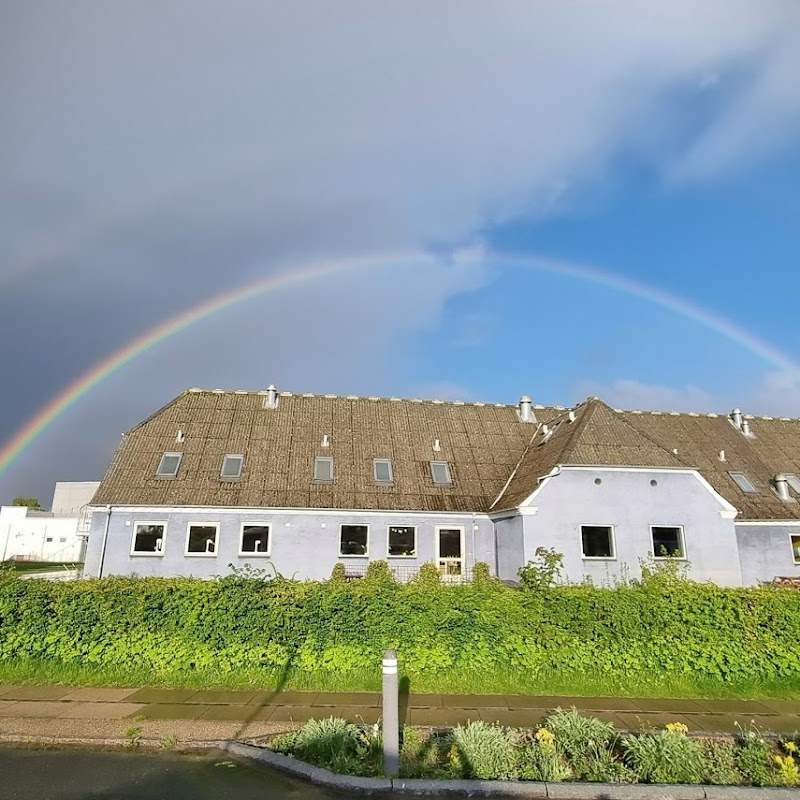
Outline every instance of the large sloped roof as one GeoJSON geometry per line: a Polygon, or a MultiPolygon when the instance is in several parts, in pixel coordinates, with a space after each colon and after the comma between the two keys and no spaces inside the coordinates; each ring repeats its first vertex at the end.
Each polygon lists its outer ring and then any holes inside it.
{"type": "Polygon", "coordinates": [[[264,408],[264,393],[188,390],[125,435],[93,500],[94,504],[371,509],[483,512],[517,507],[537,488],[539,478],[558,466],[628,466],[698,469],[714,488],[739,510],[741,519],[800,519],[800,502],[780,500],[771,483],[778,472],[800,475],[800,419],[747,416],[753,436],[745,436],[726,416],[660,412],[620,411],[593,397],[573,408],[535,406],[537,423],[520,423],[516,405],[468,403],[281,393],[277,410],[264,408]],[[220,471],[225,453],[244,454],[246,463],[240,480],[222,481],[220,471]],[[163,452],[181,452],[183,457],[177,478],[166,480],[155,476],[163,452]],[[333,483],[313,482],[314,456],[333,456],[335,473],[333,483]],[[392,459],[394,478],[392,485],[377,485],[372,472],[374,458],[392,459]],[[431,478],[430,461],[449,461],[453,479],[452,486],[436,486],[431,478]],[[729,473],[744,471],[759,493],[743,493],[729,473]],[[184,432],[183,442],[175,441],[178,429],[184,432]]]}
{"type": "MultiPolygon", "coordinates": [[[[97,504],[392,509],[483,512],[497,495],[534,434],[537,425],[518,421],[517,406],[281,393],[277,409],[264,409],[264,393],[189,390],[125,435],[93,501],[97,504]],[[219,477],[224,454],[245,454],[244,470],[239,481],[224,481],[219,477]],[[176,478],[167,480],[155,476],[163,452],[180,452],[184,455],[176,478]],[[313,483],[313,463],[316,456],[334,457],[334,481],[330,484],[313,483]],[[390,458],[393,463],[394,483],[389,486],[376,484],[373,473],[374,458],[390,458]],[[432,460],[449,461],[453,481],[451,486],[434,485],[429,465],[432,460]],[[184,442],[175,441],[178,429],[184,431],[184,442]],[[328,435],[328,447],[322,447],[323,435],[328,435]]],[[[560,412],[536,406],[536,414],[545,420],[560,412]]]]}

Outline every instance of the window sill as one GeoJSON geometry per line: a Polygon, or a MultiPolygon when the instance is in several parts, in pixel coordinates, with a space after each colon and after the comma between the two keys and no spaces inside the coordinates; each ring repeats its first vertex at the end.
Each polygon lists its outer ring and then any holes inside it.
{"type": "Polygon", "coordinates": [[[157,475],[154,477],[158,480],[175,480],[177,476],[178,475],[157,475]]]}
{"type": "Polygon", "coordinates": [[[676,557],[678,556],[653,556],[654,560],[659,561],[667,562],[672,561],[688,561],[688,558],[685,556],[676,557]]]}
{"type": "Polygon", "coordinates": [[[130,555],[132,557],[163,557],[164,553],[162,552],[131,552],[130,555]]]}
{"type": "Polygon", "coordinates": [[[367,559],[370,559],[368,554],[361,555],[353,554],[344,554],[340,553],[338,557],[341,558],[367,559]]]}
{"type": "Polygon", "coordinates": [[[214,552],[210,553],[205,553],[185,552],[185,557],[208,558],[213,558],[217,556],[217,553],[214,552]]]}
{"type": "Polygon", "coordinates": [[[393,559],[416,559],[419,557],[415,554],[407,555],[394,555],[390,554],[386,557],[393,559]]]}
{"type": "Polygon", "coordinates": [[[602,557],[598,557],[582,556],[582,560],[587,561],[617,561],[616,556],[602,557]]]}
{"type": "Polygon", "coordinates": [[[238,555],[239,558],[270,558],[271,554],[267,552],[240,552],[238,555]]]}

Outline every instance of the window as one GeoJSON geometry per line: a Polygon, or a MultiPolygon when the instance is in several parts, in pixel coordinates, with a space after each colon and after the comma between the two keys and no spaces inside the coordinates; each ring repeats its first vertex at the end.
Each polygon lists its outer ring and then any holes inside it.
{"type": "Polygon", "coordinates": [[[47,542],[45,543],[49,543],[53,542],[53,538],[51,537],[47,537],[45,541],[47,542]]]}
{"type": "Polygon", "coordinates": [[[412,557],[416,556],[416,526],[389,526],[388,531],[388,556],[393,557],[412,557]]]}
{"type": "Polygon", "coordinates": [[[448,485],[452,483],[452,480],[448,462],[444,461],[431,461],[430,463],[433,482],[438,485],[448,485]]]}
{"type": "Polygon", "coordinates": [[[753,494],[759,493],[758,491],[744,472],[730,472],[729,474],[743,492],[753,494]]]}
{"type": "Polygon", "coordinates": [[[793,557],[793,562],[796,564],[800,564],[800,534],[792,534],[790,537],[791,544],[793,557]]]}
{"type": "Polygon", "coordinates": [[[176,477],[182,458],[182,453],[175,453],[165,452],[162,456],[156,475],[160,478],[172,478],[176,477]]]}
{"type": "Polygon", "coordinates": [[[374,467],[374,478],[377,483],[393,483],[393,472],[391,459],[374,459],[373,463],[374,467]]]}
{"type": "Polygon", "coordinates": [[[333,457],[316,457],[314,465],[314,480],[318,482],[333,482],[333,457]]]}
{"type": "Polygon", "coordinates": [[[794,492],[800,495],[800,480],[796,474],[786,474],[786,479],[789,485],[794,492]]]}
{"type": "Polygon", "coordinates": [[[241,477],[243,465],[244,456],[239,454],[225,454],[221,472],[221,478],[226,479],[237,479],[241,477]]]}
{"type": "Polygon", "coordinates": [[[63,537],[59,538],[59,540],[60,543],[65,543],[67,541],[66,538],[67,537],[63,537]]]}
{"type": "Polygon", "coordinates": [[[368,525],[354,525],[342,524],[340,531],[340,556],[367,556],[368,552],[368,525]]]}
{"type": "Polygon", "coordinates": [[[269,554],[270,537],[270,525],[258,523],[244,524],[242,527],[240,547],[240,554],[245,555],[265,555],[269,554]]]}
{"type": "Polygon", "coordinates": [[[218,524],[189,524],[188,529],[187,536],[186,555],[216,555],[218,528],[218,524]]]}
{"type": "Polygon", "coordinates": [[[582,555],[584,559],[614,559],[615,555],[613,527],[611,526],[581,525],[582,555]]]}
{"type": "Polygon", "coordinates": [[[135,523],[134,530],[131,554],[142,555],[163,555],[166,530],[166,525],[162,523],[135,523]]]}
{"type": "Polygon", "coordinates": [[[653,553],[656,558],[673,558],[686,559],[683,540],[683,529],[679,526],[651,526],[651,530],[653,546],[653,553]]]}

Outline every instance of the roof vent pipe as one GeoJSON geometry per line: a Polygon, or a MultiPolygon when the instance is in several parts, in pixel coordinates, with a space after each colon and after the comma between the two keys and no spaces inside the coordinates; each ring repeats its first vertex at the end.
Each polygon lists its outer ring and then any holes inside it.
{"type": "Polygon", "coordinates": [[[775,475],[774,479],[776,491],[781,499],[785,501],[790,501],[790,496],[788,486],[788,482],[785,474],[780,473],[780,474],[775,475]]]}
{"type": "Polygon", "coordinates": [[[743,419],[741,410],[738,408],[734,408],[730,415],[730,417],[734,425],[737,429],[741,430],[742,428],[743,419]]]}
{"type": "Polygon", "coordinates": [[[723,462],[727,459],[726,458],[725,450],[720,450],[719,453],[719,459],[722,463],[723,462]]]}
{"type": "Polygon", "coordinates": [[[746,436],[751,436],[751,433],[749,421],[743,418],[741,425],[741,432],[746,436]]]}
{"type": "Polygon", "coordinates": [[[269,409],[276,409],[278,405],[278,393],[276,388],[274,384],[272,384],[267,388],[267,392],[264,403],[264,408],[269,409]]]}
{"type": "Polygon", "coordinates": [[[526,423],[534,423],[537,421],[532,409],[532,402],[530,396],[524,395],[519,399],[518,410],[518,415],[521,422],[526,423]]]}

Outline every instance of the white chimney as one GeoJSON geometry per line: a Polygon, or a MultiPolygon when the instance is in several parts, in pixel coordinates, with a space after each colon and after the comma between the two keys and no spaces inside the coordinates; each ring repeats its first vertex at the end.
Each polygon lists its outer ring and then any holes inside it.
{"type": "Polygon", "coordinates": [[[774,479],[776,491],[781,499],[788,502],[791,499],[788,486],[788,482],[785,474],[780,473],[780,474],[775,475],[774,479]]]}
{"type": "Polygon", "coordinates": [[[524,395],[519,399],[518,410],[518,415],[521,422],[526,423],[536,423],[537,421],[532,409],[532,402],[530,396],[524,395]]]}
{"type": "Polygon", "coordinates": [[[735,427],[740,430],[742,429],[742,425],[743,419],[741,410],[738,408],[734,408],[730,415],[730,417],[735,427]]]}
{"type": "Polygon", "coordinates": [[[719,460],[722,462],[726,461],[726,457],[725,450],[720,450],[719,453],[719,460]]]}
{"type": "Polygon", "coordinates": [[[743,419],[741,425],[741,432],[746,436],[751,436],[750,424],[748,420],[743,419]]]}
{"type": "Polygon", "coordinates": [[[434,441],[433,446],[433,451],[436,452],[440,452],[441,450],[440,440],[437,437],[434,441]]]}
{"type": "Polygon", "coordinates": [[[267,393],[265,397],[264,404],[264,409],[276,409],[278,406],[278,393],[274,384],[271,384],[267,389],[267,393]]]}

